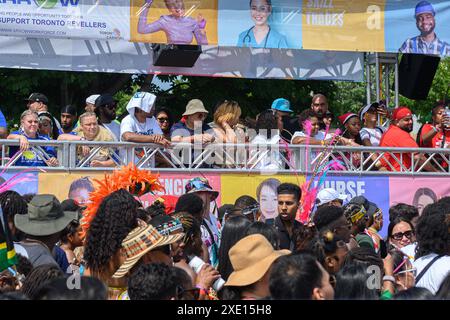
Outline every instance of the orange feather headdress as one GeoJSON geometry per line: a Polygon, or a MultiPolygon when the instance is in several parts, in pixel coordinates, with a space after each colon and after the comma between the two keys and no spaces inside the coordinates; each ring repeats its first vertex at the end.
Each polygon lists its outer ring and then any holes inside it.
{"type": "Polygon", "coordinates": [[[125,189],[135,196],[141,196],[149,192],[161,191],[164,190],[158,179],[159,175],[146,170],[141,170],[136,167],[134,163],[130,163],[126,166],[122,167],[118,170],[114,170],[112,174],[106,174],[103,179],[93,179],[97,184],[97,185],[94,191],[90,193],[89,202],[84,211],[80,223],[83,230],[85,236],[92,220],[95,216],[100,205],[104,198],[113,192],[121,189],[125,189]]]}

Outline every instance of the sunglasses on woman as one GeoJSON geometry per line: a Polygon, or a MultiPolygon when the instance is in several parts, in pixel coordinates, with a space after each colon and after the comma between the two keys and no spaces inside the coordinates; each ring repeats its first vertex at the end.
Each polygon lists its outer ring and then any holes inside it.
{"type": "Polygon", "coordinates": [[[159,117],[161,118],[157,118],[157,119],[160,123],[169,122],[169,119],[166,117],[159,117]]]}
{"type": "Polygon", "coordinates": [[[391,238],[398,241],[403,239],[403,237],[407,237],[410,241],[411,239],[414,234],[415,233],[411,230],[407,230],[409,231],[394,233],[396,234],[392,234],[391,238]]]}

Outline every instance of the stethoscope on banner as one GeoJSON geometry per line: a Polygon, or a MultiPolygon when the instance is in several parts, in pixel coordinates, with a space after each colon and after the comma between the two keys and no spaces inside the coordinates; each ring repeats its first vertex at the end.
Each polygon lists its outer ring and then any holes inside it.
{"type": "MultiPolygon", "coordinates": [[[[250,45],[251,42],[251,38],[249,34],[254,28],[254,26],[252,26],[247,32],[243,39],[243,44],[245,47],[245,44],[247,41],[250,45]]],[[[264,47],[262,48],[266,48],[267,42],[270,35],[271,29],[270,25],[269,27],[269,30],[265,38],[264,47]]]]}

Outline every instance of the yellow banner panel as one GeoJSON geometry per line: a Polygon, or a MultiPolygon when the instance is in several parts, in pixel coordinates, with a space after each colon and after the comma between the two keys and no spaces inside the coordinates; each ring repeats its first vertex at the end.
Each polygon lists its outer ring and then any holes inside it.
{"type": "Polygon", "coordinates": [[[384,18],[385,0],[379,0],[303,0],[302,17],[303,49],[309,49],[328,50],[332,47],[334,50],[369,51],[384,51],[385,47],[384,34],[384,18]]]}

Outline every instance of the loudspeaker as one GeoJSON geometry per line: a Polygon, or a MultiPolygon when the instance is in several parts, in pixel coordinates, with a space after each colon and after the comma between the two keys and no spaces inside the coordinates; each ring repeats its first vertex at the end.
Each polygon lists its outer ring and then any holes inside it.
{"type": "Polygon", "coordinates": [[[399,93],[408,98],[415,100],[423,100],[427,99],[430,88],[440,61],[440,56],[434,56],[418,54],[414,54],[404,53],[399,66],[399,93]]]}
{"type": "Polygon", "coordinates": [[[201,46],[197,45],[189,45],[159,44],[153,46],[153,65],[156,66],[181,67],[193,67],[198,58],[202,52],[201,46]]]}

